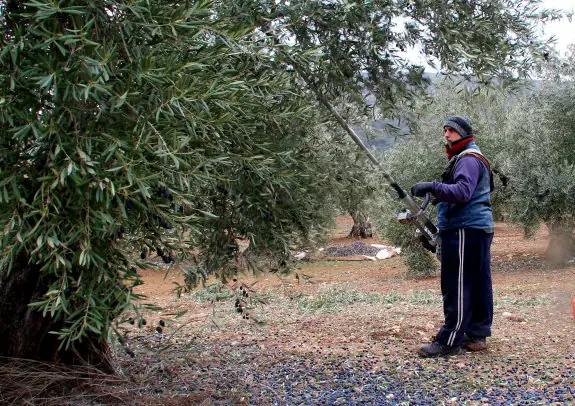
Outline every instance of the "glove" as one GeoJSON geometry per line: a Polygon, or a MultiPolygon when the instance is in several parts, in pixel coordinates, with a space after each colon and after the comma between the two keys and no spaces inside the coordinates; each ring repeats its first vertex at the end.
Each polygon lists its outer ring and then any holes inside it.
{"type": "Polygon", "coordinates": [[[412,186],[411,191],[412,196],[420,197],[424,197],[427,193],[432,191],[433,182],[419,182],[412,186]]]}

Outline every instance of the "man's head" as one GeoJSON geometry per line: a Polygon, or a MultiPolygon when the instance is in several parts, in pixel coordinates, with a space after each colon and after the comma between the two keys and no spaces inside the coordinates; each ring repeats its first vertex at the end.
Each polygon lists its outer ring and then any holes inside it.
{"type": "Polygon", "coordinates": [[[454,116],[447,119],[444,123],[444,132],[446,140],[450,143],[452,143],[462,138],[467,138],[472,136],[472,126],[470,121],[468,118],[460,116],[454,116]]]}

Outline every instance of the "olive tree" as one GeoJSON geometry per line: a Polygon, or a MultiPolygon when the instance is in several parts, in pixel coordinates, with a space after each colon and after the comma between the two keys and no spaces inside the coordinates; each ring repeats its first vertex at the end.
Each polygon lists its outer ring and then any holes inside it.
{"type": "Polygon", "coordinates": [[[0,141],[1,239],[0,307],[0,355],[66,362],[86,361],[106,367],[105,342],[113,322],[127,310],[137,311],[132,288],[141,283],[137,270],[145,265],[140,261],[152,252],[169,262],[194,250],[200,251],[192,274],[218,273],[221,277],[234,271],[232,259],[237,252],[236,237],[250,240],[254,248],[268,252],[278,268],[284,267],[292,242],[311,237],[330,214],[324,209],[331,183],[327,173],[315,170],[326,166],[327,155],[314,145],[322,142],[315,127],[317,120],[305,97],[294,92],[289,71],[270,68],[275,63],[266,50],[245,39],[245,28],[219,19],[208,2],[151,2],[69,1],[57,3],[39,2],[6,2],[2,4],[3,45],[1,55],[0,141]]]}
{"type": "Polygon", "coordinates": [[[507,206],[511,220],[523,225],[528,235],[532,234],[543,223],[549,228],[551,238],[547,253],[548,258],[554,262],[564,262],[575,256],[575,242],[573,237],[575,205],[572,197],[575,190],[575,154],[572,147],[575,137],[575,125],[574,106],[575,87],[570,80],[557,83],[547,82],[527,95],[510,109],[502,140],[502,148],[499,154],[499,160],[503,162],[505,172],[509,174],[509,183],[511,190],[507,206]]]}

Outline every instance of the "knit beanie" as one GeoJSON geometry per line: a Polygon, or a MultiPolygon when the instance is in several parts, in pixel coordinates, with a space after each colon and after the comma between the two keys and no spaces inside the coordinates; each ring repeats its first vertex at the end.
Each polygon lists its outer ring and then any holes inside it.
{"type": "Polygon", "coordinates": [[[472,125],[469,119],[461,116],[454,116],[447,119],[444,123],[444,127],[451,127],[460,134],[462,138],[466,138],[472,136],[472,125]]]}

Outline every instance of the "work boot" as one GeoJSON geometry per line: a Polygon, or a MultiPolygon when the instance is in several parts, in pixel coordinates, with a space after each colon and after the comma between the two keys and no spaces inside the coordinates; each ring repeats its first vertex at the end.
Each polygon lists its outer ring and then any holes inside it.
{"type": "Polygon", "coordinates": [[[470,351],[481,351],[487,349],[486,338],[484,337],[477,337],[469,336],[466,334],[464,338],[464,340],[462,344],[462,347],[470,351]]]}
{"type": "Polygon", "coordinates": [[[458,354],[460,350],[460,346],[447,346],[435,341],[430,344],[423,345],[418,351],[418,354],[422,357],[426,358],[430,357],[445,356],[454,355],[458,354]]]}

